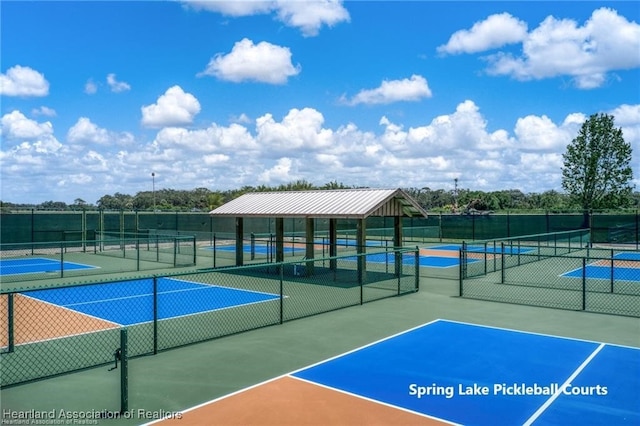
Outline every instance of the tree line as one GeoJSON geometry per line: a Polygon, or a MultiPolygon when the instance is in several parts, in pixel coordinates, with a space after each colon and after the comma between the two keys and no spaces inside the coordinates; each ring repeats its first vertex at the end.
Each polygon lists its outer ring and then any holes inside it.
{"type": "MultiPolygon", "coordinates": [[[[118,193],[102,196],[95,205],[87,203],[81,199],[76,199],[72,205],[63,202],[49,201],[37,205],[25,204],[2,203],[3,210],[27,209],[58,210],[100,210],[175,211],[199,211],[208,212],[245,193],[256,192],[343,189],[357,188],[334,182],[320,186],[316,186],[304,180],[278,186],[245,186],[236,190],[214,191],[204,188],[198,188],[191,190],[161,189],[154,192],[150,191],[139,192],[134,195],[118,193]]],[[[539,210],[563,212],[581,210],[580,202],[570,195],[551,190],[540,193],[524,193],[517,189],[502,190],[489,192],[467,189],[433,189],[425,187],[422,188],[402,188],[426,210],[435,212],[468,214],[507,211],[522,211],[539,210]]],[[[625,205],[610,208],[640,208],[640,192],[634,192],[625,205]]]]}

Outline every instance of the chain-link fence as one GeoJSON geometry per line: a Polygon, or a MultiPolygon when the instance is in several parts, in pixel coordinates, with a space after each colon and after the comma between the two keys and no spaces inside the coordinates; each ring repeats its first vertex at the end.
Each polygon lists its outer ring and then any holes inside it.
{"type": "Polygon", "coordinates": [[[0,383],[2,387],[114,362],[114,351],[120,346],[120,330],[127,329],[129,357],[151,354],[164,350],[368,302],[417,291],[419,287],[418,251],[414,249],[360,254],[347,256],[194,271],[180,274],[146,276],[124,281],[96,282],[36,289],[3,288],[0,294],[0,346],[2,369],[0,383]]]}
{"type": "MultiPolygon", "coordinates": [[[[476,214],[452,214],[434,213],[425,218],[403,218],[404,241],[455,241],[497,238],[591,228],[593,243],[611,243],[633,245],[636,249],[640,249],[640,212],[635,209],[615,212],[584,212],[580,211],[559,213],[548,211],[525,213],[502,213],[480,212],[476,214]]],[[[121,233],[149,231],[161,234],[196,235],[199,242],[211,240],[215,234],[229,233],[234,239],[235,217],[213,217],[204,212],[95,211],[59,212],[32,210],[0,213],[0,239],[5,243],[40,242],[89,239],[93,232],[117,232],[121,233]]],[[[394,219],[389,217],[369,217],[366,226],[369,237],[385,237],[393,235],[394,219]]],[[[244,227],[247,238],[250,233],[261,234],[275,233],[275,218],[245,218],[244,227]]],[[[295,235],[305,230],[306,224],[302,218],[286,218],[283,223],[285,234],[295,235]]],[[[338,221],[338,231],[347,234],[355,232],[357,220],[342,219],[338,221]]],[[[316,219],[315,230],[319,233],[329,230],[329,219],[316,219]]]]}
{"type": "Polygon", "coordinates": [[[539,261],[544,258],[570,253],[588,248],[590,244],[590,231],[585,228],[572,231],[556,232],[488,240],[474,241],[469,243],[463,242],[461,250],[462,258],[461,265],[463,269],[463,276],[468,277],[482,275],[499,270],[503,270],[524,264],[539,261]]]}
{"type": "Polygon", "coordinates": [[[156,236],[120,235],[81,241],[64,241],[41,243],[0,244],[0,273],[3,283],[26,282],[44,279],[74,277],[121,272],[128,272],[192,266],[196,265],[196,241],[194,236],[156,236]]]}
{"type": "Polygon", "coordinates": [[[588,246],[569,251],[566,246],[555,247],[547,246],[541,248],[521,245],[516,249],[503,245],[497,251],[484,248],[466,247],[461,250],[460,279],[459,295],[463,297],[511,303],[640,317],[640,252],[609,249],[593,249],[588,246]]]}

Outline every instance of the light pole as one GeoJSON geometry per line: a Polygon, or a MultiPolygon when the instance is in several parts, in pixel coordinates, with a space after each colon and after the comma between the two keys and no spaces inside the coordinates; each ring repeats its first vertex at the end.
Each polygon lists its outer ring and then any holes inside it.
{"type": "Polygon", "coordinates": [[[454,210],[457,214],[458,206],[458,178],[454,178],[454,210]]]}
{"type": "Polygon", "coordinates": [[[152,188],[153,204],[153,208],[154,212],[156,211],[156,207],[155,190],[155,173],[153,172],[151,173],[152,177],[152,188]]]}

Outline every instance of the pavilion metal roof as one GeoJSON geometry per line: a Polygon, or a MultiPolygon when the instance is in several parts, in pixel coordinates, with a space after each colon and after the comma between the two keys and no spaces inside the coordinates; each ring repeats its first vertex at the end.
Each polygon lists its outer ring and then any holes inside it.
{"type": "Polygon", "coordinates": [[[257,192],[247,193],[211,211],[210,215],[219,216],[250,217],[262,217],[353,218],[362,219],[372,216],[427,216],[426,212],[410,196],[400,189],[340,189],[333,190],[284,191],[274,192],[257,192]]]}

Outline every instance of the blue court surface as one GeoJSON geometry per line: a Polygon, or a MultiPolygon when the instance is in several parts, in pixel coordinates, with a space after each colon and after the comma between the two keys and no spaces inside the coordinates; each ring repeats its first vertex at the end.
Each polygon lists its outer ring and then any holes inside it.
{"type": "Polygon", "coordinates": [[[640,425],[640,348],[628,347],[550,336],[441,320],[437,320],[291,374],[295,377],[342,392],[455,424],[472,425],[640,425]]]}
{"type": "Polygon", "coordinates": [[[640,261],[640,252],[621,252],[619,253],[618,253],[613,256],[615,260],[627,260],[640,261]]]}
{"type": "MultiPolygon", "coordinates": [[[[383,247],[388,245],[393,246],[392,241],[380,240],[368,240],[365,242],[365,246],[370,247],[383,247]]],[[[357,242],[355,238],[353,239],[336,239],[336,245],[346,247],[357,247],[357,242]]],[[[327,237],[323,239],[317,239],[313,242],[316,244],[322,244],[327,246],[331,243],[327,237]]]]}
{"type": "MultiPolygon", "coordinates": [[[[467,245],[467,251],[476,252],[496,254],[507,254],[512,255],[529,253],[533,252],[533,249],[529,247],[505,246],[503,251],[501,245],[494,246],[489,244],[485,247],[484,245],[467,245]]],[[[461,245],[450,244],[448,245],[443,245],[427,247],[425,249],[436,250],[458,251],[462,248],[461,245]]]]}
{"type": "MultiPolygon", "coordinates": [[[[153,321],[153,279],[136,280],[96,285],[68,287],[24,292],[26,296],[122,325],[131,325],[153,321]]],[[[273,294],[211,285],[169,278],[159,278],[157,292],[158,319],[167,319],[275,300],[281,297],[277,294],[273,294]]]]}
{"type": "MultiPolygon", "coordinates": [[[[257,254],[266,254],[275,253],[275,244],[271,247],[268,245],[254,245],[253,252],[257,254]]],[[[230,252],[235,252],[236,250],[235,245],[220,245],[222,246],[210,247],[205,247],[206,250],[212,250],[230,252]]],[[[282,250],[286,253],[295,252],[303,252],[306,250],[302,247],[294,247],[285,244],[282,250]]],[[[251,245],[243,245],[243,253],[251,253],[252,249],[251,245]]]]}
{"type": "MultiPolygon", "coordinates": [[[[420,267],[445,268],[453,267],[459,265],[459,259],[455,257],[423,256],[419,256],[418,261],[420,267]]],[[[393,252],[383,252],[381,253],[367,254],[366,259],[367,263],[376,263],[393,265],[395,262],[395,256],[393,252]]],[[[415,254],[404,254],[402,258],[402,265],[415,265],[415,254]]],[[[345,258],[345,260],[352,261],[356,261],[358,257],[354,256],[345,258]]],[[[480,260],[472,259],[468,259],[466,263],[472,263],[477,262],[480,260]]]]}
{"type": "MultiPolygon", "coordinates": [[[[621,261],[627,260],[632,261],[639,261],[635,267],[631,267],[619,266],[614,263],[614,265],[604,264],[609,262],[598,261],[587,265],[584,271],[585,278],[592,279],[603,279],[608,280],[612,279],[618,281],[633,281],[640,282],[640,253],[634,252],[619,253],[613,256],[614,261],[621,261]]],[[[560,275],[564,277],[582,278],[583,274],[583,268],[581,267],[560,275]]]]}
{"type": "Polygon", "coordinates": [[[71,262],[35,257],[37,258],[7,259],[0,260],[0,276],[16,275],[53,272],[60,272],[63,268],[65,271],[74,270],[93,269],[98,267],[92,265],[88,265],[71,262]]]}

